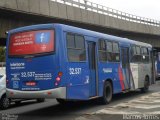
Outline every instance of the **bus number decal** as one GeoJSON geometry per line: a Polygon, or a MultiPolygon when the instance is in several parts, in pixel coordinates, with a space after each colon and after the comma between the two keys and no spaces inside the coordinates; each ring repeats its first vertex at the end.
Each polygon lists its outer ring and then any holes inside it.
{"type": "Polygon", "coordinates": [[[70,75],[77,74],[81,74],[81,68],[69,68],[69,73],[70,75]]]}
{"type": "Polygon", "coordinates": [[[35,76],[35,72],[21,72],[21,77],[34,77],[35,76]]]}

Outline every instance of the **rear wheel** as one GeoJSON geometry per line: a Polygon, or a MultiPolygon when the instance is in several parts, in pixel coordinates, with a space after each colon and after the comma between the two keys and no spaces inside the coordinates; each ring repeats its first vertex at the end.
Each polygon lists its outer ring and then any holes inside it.
{"type": "Polygon", "coordinates": [[[45,98],[39,98],[38,97],[37,102],[44,102],[45,100],[45,98]]]}
{"type": "Polygon", "coordinates": [[[10,101],[6,96],[5,94],[3,97],[2,95],[2,98],[0,100],[0,108],[3,109],[7,109],[10,105],[10,101]]]}
{"type": "Polygon", "coordinates": [[[144,86],[145,87],[141,88],[141,92],[146,93],[144,92],[148,92],[149,88],[149,79],[150,78],[146,77],[144,82],[144,86]]]}
{"type": "Polygon", "coordinates": [[[112,88],[112,84],[108,81],[106,81],[104,85],[103,94],[103,95],[100,99],[102,104],[109,104],[111,102],[112,98],[113,91],[112,88]]]}

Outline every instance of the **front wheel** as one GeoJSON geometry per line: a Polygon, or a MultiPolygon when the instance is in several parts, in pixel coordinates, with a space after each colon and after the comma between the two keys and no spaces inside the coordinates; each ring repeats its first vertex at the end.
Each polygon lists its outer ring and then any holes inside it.
{"type": "Polygon", "coordinates": [[[5,94],[3,97],[2,95],[2,98],[0,100],[0,108],[3,109],[7,109],[10,105],[10,101],[6,96],[5,94]]]}
{"type": "Polygon", "coordinates": [[[147,76],[144,82],[144,86],[145,87],[141,88],[141,92],[143,93],[148,92],[149,88],[149,80],[147,76]]]}
{"type": "Polygon", "coordinates": [[[107,81],[106,81],[104,85],[103,94],[103,95],[100,99],[102,104],[109,104],[111,102],[113,93],[112,86],[111,82],[107,81]]]}

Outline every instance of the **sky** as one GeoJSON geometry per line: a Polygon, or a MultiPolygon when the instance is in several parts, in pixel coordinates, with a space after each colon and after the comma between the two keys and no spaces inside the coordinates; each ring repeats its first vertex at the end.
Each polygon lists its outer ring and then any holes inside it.
{"type": "Polygon", "coordinates": [[[135,15],[147,18],[158,20],[160,20],[160,0],[88,0],[88,1],[100,4],[104,6],[119,10],[120,11],[129,13],[135,15]]]}

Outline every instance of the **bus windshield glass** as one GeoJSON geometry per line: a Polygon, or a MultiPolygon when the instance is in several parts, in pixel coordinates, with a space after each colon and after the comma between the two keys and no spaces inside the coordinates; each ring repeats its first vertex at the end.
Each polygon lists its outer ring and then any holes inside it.
{"type": "Polygon", "coordinates": [[[4,76],[0,75],[0,79],[4,76]]]}
{"type": "Polygon", "coordinates": [[[54,31],[52,30],[39,30],[35,31],[30,31],[17,33],[13,34],[10,36],[9,51],[9,56],[17,56],[32,55],[46,53],[53,52],[54,50],[54,31]]]}

